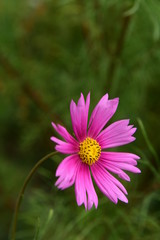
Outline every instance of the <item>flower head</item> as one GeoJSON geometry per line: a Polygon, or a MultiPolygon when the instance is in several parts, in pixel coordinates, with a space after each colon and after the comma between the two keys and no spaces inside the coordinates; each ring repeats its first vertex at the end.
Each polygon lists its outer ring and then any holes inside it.
{"type": "Polygon", "coordinates": [[[119,99],[117,98],[110,100],[108,98],[108,94],[104,95],[93,110],[87,128],[90,99],[90,92],[85,100],[82,93],[77,105],[72,99],[70,106],[70,109],[72,125],[75,137],[71,136],[67,130],[62,126],[58,124],[52,123],[53,127],[64,140],[63,141],[53,136],[51,140],[56,143],[55,149],[64,154],[68,154],[59,165],[56,172],[58,179],[55,184],[60,189],[65,189],[75,184],[75,192],[77,204],[80,205],[84,204],[86,209],[92,209],[93,203],[97,209],[98,203],[98,198],[94,188],[91,176],[92,175],[95,182],[103,194],[109,198],[112,202],[117,203],[118,199],[128,204],[128,199],[126,198],[127,192],[125,188],[111,173],[117,174],[119,178],[130,181],[130,177],[122,170],[126,170],[134,173],[138,173],[142,172],[136,167],[139,158],[136,154],[121,152],[112,152],[104,151],[108,148],[116,147],[127,144],[135,140],[135,137],[132,136],[136,130],[133,125],[129,125],[129,120],[121,120],[113,123],[104,129],[104,127],[114,114],[118,105],[119,99]]]}

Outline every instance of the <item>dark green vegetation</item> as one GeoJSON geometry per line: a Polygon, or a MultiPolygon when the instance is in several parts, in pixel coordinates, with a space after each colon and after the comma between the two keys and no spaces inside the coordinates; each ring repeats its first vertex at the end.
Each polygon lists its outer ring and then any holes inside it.
{"type": "Polygon", "coordinates": [[[84,207],[77,207],[73,188],[61,192],[54,187],[56,167],[62,159],[62,155],[54,157],[43,164],[28,186],[22,203],[18,220],[17,239],[30,240],[61,240],[65,239],[70,240],[101,240],[105,239],[110,240],[124,239],[141,240],[160,239],[160,164],[159,160],[160,124],[160,24],[160,4],[158,0],[71,0],[1,0],[0,5],[0,133],[0,194],[1,211],[0,218],[0,239],[8,239],[16,198],[26,176],[35,163],[46,154],[54,150],[54,145],[49,139],[54,132],[50,124],[51,120],[63,124],[71,131],[69,105],[71,98],[78,100],[81,90],[85,95],[91,90],[91,109],[105,92],[109,92],[110,97],[120,97],[119,107],[112,121],[119,119],[130,118],[132,123],[137,126],[138,130],[135,135],[137,140],[131,144],[115,150],[133,152],[141,156],[138,166],[142,171],[141,175],[131,175],[131,183],[122,182],[128,191],[129,204],[119,203],[115,205],[102,195],[98,189],[99,203],[98,209],[85,212],[84,207]]]}

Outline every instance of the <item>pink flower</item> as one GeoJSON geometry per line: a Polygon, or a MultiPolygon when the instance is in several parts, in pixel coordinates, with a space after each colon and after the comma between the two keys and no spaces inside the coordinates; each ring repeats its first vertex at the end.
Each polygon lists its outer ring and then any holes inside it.
{"type": "Polygon", "coordinates": [[[56,143],[55,150],[64,154],[69,154],[69,156],[65,157],[58,167],[56,173],[58,179],[55,184],[60,189],[65,189],[75,184],[75,193],[78,206],[84,204],[86,210],[92,209],[93,203],[97,209],[98,203],[98,198],[93,185],[91,174],[97,185],[103,194],[109,198],[112,202],[117,203],[118,199],[128,204],[128,199],[126,198],[127,192],[124,187],[111,173],[117,174],[119,178],[130,181],[130,177],[122,170],[126,170],[134,173],[138,173],[142,172],[136,167],[139,158],[136,154],[121,152],[106,152],[105,149],[119,146],[127,144],[135,140],[135,137],[132,136],[136,130],[133,125],[129,125],[129,120],[123,120],[117,121],[108,126],[107,128],[103,129],[107,122],[109,121],[116,111],[118,105],[119,99],[117,98],[110,100],[108,98],[108,94],[103,96],[94,109],[91,115],[87,129],[88,116],[90,101],[90,94],[89,92],[86,102],[82,93],[77,105],[72,99],[70,106],[71,119],[74,132],[75,138],[71,136],[65,128],[61,125],[52,123],[53,127],[64,140],[63,141],[53,136],[50,139],[56,143]]]}

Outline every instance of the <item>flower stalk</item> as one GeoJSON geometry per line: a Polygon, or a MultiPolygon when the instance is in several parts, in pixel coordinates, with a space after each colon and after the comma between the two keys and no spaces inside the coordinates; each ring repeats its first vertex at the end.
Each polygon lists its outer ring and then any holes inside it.
{"type": "Polygon", "coordinates": [[[18,196],[16,204],[14,216],[13,221],[11,232],[11,240],[15,240],[16,232],[17,222],[18,214],[22,200],[25,190],[34,173],[35,173],[39,166],[43,164],[43,162],[44,162],[49,158],[57,154],[56,150],[55,152],[50,153],[45,156],[36,163],[27,176],[21,189],[18,196]]]}

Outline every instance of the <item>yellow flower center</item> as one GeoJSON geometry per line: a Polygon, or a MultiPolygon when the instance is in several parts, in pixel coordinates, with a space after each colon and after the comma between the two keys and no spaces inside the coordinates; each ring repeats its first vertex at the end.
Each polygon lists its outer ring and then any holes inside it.
{"type": "Polygon", "coordinates": [[[99,158],[101,154],[101,148],[98,142],[95,140],[89,137],[87,137],[84,141],[80,143],[79,149],[79,153],[78,153],[82,161],[83,162],[89,165],[91,165],[95,163],[99,158]]]}

